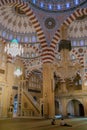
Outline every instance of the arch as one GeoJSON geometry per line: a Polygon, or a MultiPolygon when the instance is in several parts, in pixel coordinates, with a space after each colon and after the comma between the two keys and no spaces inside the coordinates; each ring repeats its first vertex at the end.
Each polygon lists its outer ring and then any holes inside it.
{"type": "MultiPolygon", "coordinates": [[[[61,36],[60,31],[61,26],[65,25],[66,26],[68,27],[75,19],[76,21],[76,18],[84,15],[87,15],[87,8],[85,8],[79,9],[79,8],[74,12],[61,24],[60,29],[59,27],[55,34],[53,38],[50,46],[52,51],[51,50],[52,54],[53,55],[54,55],[56,45],[60,40],[61,36]]],[[[55,56],[53,56],[53,57],[54,57],[55,56]]]]}
{"type": "Polygon", "coordinates": [[[27,75],[26,80],[30,79],[28,78],[32,76],[34,71],[37,70],[42,73],[41,70],[34,68],[34,69],[30,71],[27,75]]]}
{"type": "Polygon", "coordinates": [[[79,48],[83,50],[81,51],[83,51],[80,55],[79,50],[78,48],[75,48],[71,50],[71,54],[75,55],[76,58],[79,62],[82,68],[83,66],[84,68],[84,54],[87,54],[87,50],[85,49],[79,48]]]}
{"type": "Polygon", "coordinates": [[[56,99],[55,101],[55,115],[60,114],[59,111],[59,103],[56,99]]]}
{"type": "MultiPolygon", "coordinates": [[[[20,7],[20,9],[24,11],[26,15],[27,16],[28,16],[34,27],[37,33],[38,37],[39,38],[42,49],[43,55],[42,56],[42,60],[44,60],[44,57],[49,54],[47,53],[46,49],[47,51],[47,45],[44,33],[42,29],[38,20],[30,7],[27,3],[23,2],[21,1],[23,0],[1,0],[0,2],[0,6],[8,4],[12,4],[13,6],[17,5],[16,6],[20,7]]],[[[2,39],[3,42],[6,43],[6,41],[2,39]]]]}
{"type": "Polygon", "coordinates": [[[14,95],[13,104],[14,104],[13,107],[13,117],[16,117],[17,115],[18,108],[17,110],[18,106],[18,94],[16,94],[14,95]]]}
{"type": "Polygon", "coordinates": [[[70,116],[84,116],[84,107],[82,101],[81,101],[78,99],[70,99],[68,102],[66,108],[67,106],[66,110],[67,108],[67,115],[70,116]]]}
{"type": "Polygon", "coordinates": [[[15,94],[14,99],[17,99],[18,98],[18,94],[15,94]]]}
{"type": "MultiPolygon", "coordinates": [[[[42,68],[42,59],[42,57],[40,62],[38,62],[40,63],[34,66],[30,66],[29,64],[33,64],[31,63],[35,61],[35,58],[33,58],[32,61],[25,62],[27,61],[22,59],[21,60],[23,63],[25,70],[28,72],[26,76],[26,79],[30,79],[29,78],[32,74],[33,71],[38,70],[42,68]],[[28,65],[28,69],[27,67],[28,65]]],[[[38,53],[40,57],[37,58],[40,58],[41,56],[41,49],[40,51],[37,47],[29,46],[30,48],[34,49],[36,53],[38,53]]]]}
{"type": "Polygon", "coordinates": [[[59,117],[63,116],[62,115],[62,106],[61,101],[57,98],[59,97],[55,97],[55,115],[57,115],[59,117]]]}

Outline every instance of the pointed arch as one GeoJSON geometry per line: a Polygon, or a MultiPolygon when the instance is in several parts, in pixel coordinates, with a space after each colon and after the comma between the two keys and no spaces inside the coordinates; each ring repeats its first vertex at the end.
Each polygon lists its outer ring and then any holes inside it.
{"type": "Polygon", "coordinates": [[[84,116],[85,115],[84,110],[84,104],[81,102],[83,101],[77,98],[71,98],[73,99],[69,99],[66,106],[68,116],[79,116],[77,117],[82,116],[84,116]]]}
{"type": "MultiPolygon", "coordinates": [[[[41,56],[45,57],[44,56],[48,54],[44,53],[47,51],[45,51],[47,47],[45,36],[43,31],[38,20],[30,7],[27,3],[23,2],[21,1],[23,0],[0,0],[0,6],[8,4],[12,4],[13,6],[17,6],[22,10],[25,12],[26,16],[28,16],[30,21],[31,21],[36,31],[41,44],[42,49],[43,53],[43,55],[41,56]]],[[[43,59],[45,58],[42,58],[42,60],[43,59]]]]}
{"type": "Polygon", "coordinates": [[[79,8],[74,12],[61,24],[60,29],[59,27],[55,34],[52,40],[51,45],[52,46],[50,46],[52,51],[50,51],[54,53],[52,54],[54,58],[54,56],[55,48],[57,43],[59,42],[61,37],[60,30],[61,26],[65,25],[66,26],[68,27],[75,19],[76,21],[76,18],[84,15],[87,15],[87,8],[85,8],[79,9],[79,8]]]}
{"type": "Polygon", "coordinates": [[[33,74],[33,72],[37,70],[41,73],[42,73],[41,69],[37,69],[35,68],[27,74],[26,80],[30,80],[29,79],[33,74]]]}

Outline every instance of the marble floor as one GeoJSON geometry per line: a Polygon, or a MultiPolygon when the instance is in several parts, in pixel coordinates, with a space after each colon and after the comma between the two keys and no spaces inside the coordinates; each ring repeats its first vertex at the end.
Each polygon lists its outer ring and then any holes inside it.
{"type": "Polygon", "coordinates": [[[79,118],[65,119],[65,120],[67,123],[72,125],[72,127],[60,126],[60,121],[62,120],[58,119],[56,121],[56,125],[51,125],[51,119],[46,119],[48,120],[44,119],[38,119],[34,118],[36,119],[31,118],[33,119],[27,118],[15,118],[9,119],[1,118],[0,121],[0,130],[78,130],[76,129],[81,130],[87,130],[87,118],[79,118]]]}

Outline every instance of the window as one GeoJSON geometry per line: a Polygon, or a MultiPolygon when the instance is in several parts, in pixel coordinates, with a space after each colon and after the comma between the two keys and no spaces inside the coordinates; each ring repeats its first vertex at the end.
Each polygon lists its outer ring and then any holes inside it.
{"type": "Polygon", "coordinates": [[[36,42],[36,36],[32,36],[32,42],[36,42]]]}
{"type": "Polygon", "coordinates": [[[24,42],[28,42],[28,37],[24,37],[24,42]]]}
{"type": "Polygon", "coordinates": [[[80,42],[80,46],[84,46],[84,40],[81,40],[80,42]]]}
{"type": "Polygon", "coordinates": [[[36,2],[36,0],[33,0],[34,5],[36,2]]]}
{"type": "Polygon", "coordinates": [[[5,37],[6,37],[6,33],[7,32],[3,31],[2,36],[5,37]]]}
{"type": "Polygon", "coordinates": [[[35,53],[32,52],[31,55],[31,57],[35,57],[35,53]]]}
{"type": "Polygon", "coordinates": [[[61,8],[61,6],[59,5],[57,5],[57,9],[60,10],[61,8]]]}
{"type": "Polygon", "coordinates": [[[9,40],[12,40],[13,39],[13,35],[11,33],[9,36],[9,40]]]}
{"type": "Polygon", "coordinates": [[[76,58],[72,53],[71,58],[73,60],[77,59],[76,58]]]}
{"type": "Polygon", "coordinates": [[[82,80],[79,80],[79,85],[82,85],[82,80]]]}
{"type": "Polygon", "coordinates": [[[40,3],[41,8],[45,7],[44,6],[43,2],[40,3]]]}
{"type": "Polygon", "coordinates": [[[84,66],[87,66],[87,54],[84,54],[84,66]]]}
{"type": "Polygon", "coordinates": [[[66,8],[69,8],[70,7],[70,3],[66,3],[66,8]]]}
{"type": "Polygon", "coordinates": [[[75,4],[78,5],[79,4],[79,0],[75,0],[75,4]]]}
{"type": "Polygon", "coordinates": [[[76,46],[77,45],[76,41],[73,41],[72,46],[76,46]]]}
{"type": "Polygon", "coordinates": [[[49,3],[48,7],[51,11],[52,8],[52,5],[50,4],[49,3]]]}
{"type": "Polygon", "coordinates": [[[20,42],[21,38],[20,36],[17,36],[17,41],[20,42]]]}
{"type": "Polygon", "coordinates": [[[39,7],[37,8],[44,9],[46,11],[66,11],[73,8],[78,6],[79,5],[80,7],[81,4],[85,4],[87,0],[26,0],[31,3],[33,3],[31,4],[35,6],[33,7],[39,7]],[[59,5],[61,6],[56,6],[59,5]]]}

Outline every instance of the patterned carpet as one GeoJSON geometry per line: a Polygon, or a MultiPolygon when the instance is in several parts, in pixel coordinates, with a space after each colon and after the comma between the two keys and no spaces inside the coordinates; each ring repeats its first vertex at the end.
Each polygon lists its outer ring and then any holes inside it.
{"type": "Polygon", "coordinates": [[[24,119],[0,119],[0,130],[78,130],[76,129],[83,130],[87,130],[87,118],[77,118],[69,119],[65,119],[65,122],[72,125],[72,127],[62,126],[60,126],[60,121],[62,120],[58,119],[56,121],[56,125],[51,125],[51,120],[39,119],[30,119],[26,118],[24,119]]]}

